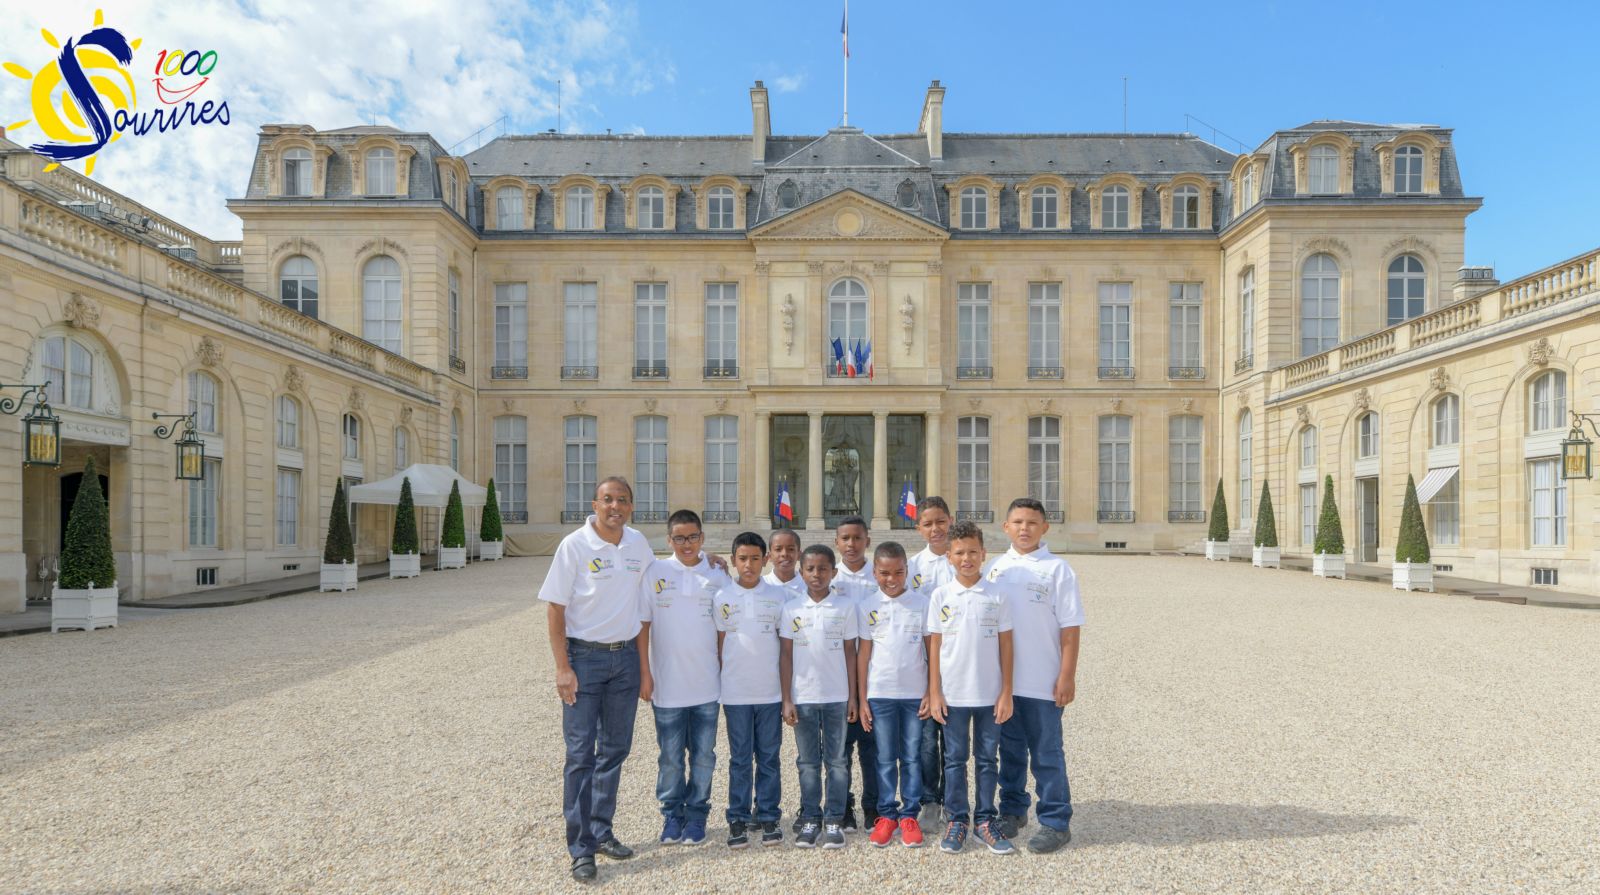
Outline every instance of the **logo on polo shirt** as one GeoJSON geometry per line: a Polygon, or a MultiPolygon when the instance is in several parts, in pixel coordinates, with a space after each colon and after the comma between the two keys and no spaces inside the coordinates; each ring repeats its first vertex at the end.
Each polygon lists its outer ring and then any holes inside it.
{"type": "Polygon", "coordinates": [[[731,614],[731,605],[727,603],[723,603],[721,606],[721,615],[724,620],[727,620],[731,614]]]}
{"type": "Polygon", "coordinates": [[[804,627],[804,619],[797,617],[792,620],[792,630],[796,633],[800,632],[804,627]]]}
{"type": "Polygon", "coordinates": [[[945,606],[941,606],[940,613],[941,622],[949,622],[952,616],[951,607],[947,605],[945,606]]]}
{"type": "Polygon", "coordinates": [[[873,610],[868,612],[868,620],[869,626],[876,626],[879,620],[879,610],[873,610]]]}
{"type": "Polygon", "coordinates": [[[668,580],[664,578],[656,579],[654,586],[654,591],[656,594],[660,594],[670,586],[668,580]]]}
{"type": "Polygon", "coordinates": [[[614,563],[610,559],[602,557],[595,557],[588,565],[590,572],[596,574],[614,567],[614,563]]]}
{"type": "Polygon", "coordinates": [[[920,590],[924,580],[923,575],[919,573],[913,577],[911,583],[911,588],[920,590]]]}

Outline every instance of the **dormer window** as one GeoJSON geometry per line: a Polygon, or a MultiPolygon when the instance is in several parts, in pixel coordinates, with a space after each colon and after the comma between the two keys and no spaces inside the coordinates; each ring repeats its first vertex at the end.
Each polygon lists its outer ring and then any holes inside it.
{"type": "Polygon", "coordinates": [[[666,217],[665,192],[660,188],[653,186],[641,188],[638,194],[637,203],[637,228],[642,229],[664,229],[666,217]]]}
{"type": "Polygon", "coordinates": [[[594,228],[595,210],[595,192],[588,186],[573,186],[566,191],[565,202],[565,228],[571,230],[589,230],[594,228]]]}
{"type": "Polygon", "coordinates": [[[799,205],[799,195],[797,185],[791,180],[787,180],[778,188],[778,204],[781,209],[793,209],[799,205]]]}
{"type": "Polygon", "coordinates": [[[715,187],[709,192],[707,200],[707,228],[715,230],[730,230],[735,228],[735,193],[730,187],[715,187]]]}
{"type": "Polygon", "coordinates": [[[1200,227],[1200,193],[1197,187],[1187,185],[1178,188],[1173,192],[1172,223],[1175,228],[1184,229],[1195,229],[1200,227]]]}
{"type": "Polygon", "coordinates": [[[500,187],[496,192],[496,229],[501,230],[523,230],[523,197],[521,189],[509,185],[500,187]]]}
{"type": "Polygon", "coordinates": [[[311,195],[312,173],[312,157],[308,150],[301,148],[286,150],[283,156],[283,195],[291,197],[306,197],[311,195]]]}
{"type": "Polygon", "coordinates": [[[375,148],[366,153],[365,192],[366,196],[393,196],[396,192],[396,160],[394,150],[386,148],[375,148]]]}
{"type": "Polygon", "coordinates": [[[1059,225],[1059,194],[1056,188],[1051,186],[1037,187],[1031,192],[1030,203],[1031,224],[1033,229],[1056,229],[1059,225]]]}
{"type": "Polygon", "coordinates": [[[1423,193],[1423,150],[1415,145],[1406,145],[1396,148],[1394,166],[1394,193],[1423,193]]]}
{"type": "Polygon", "coordinates": [[[1240,203],[1241,209],[1246,209],[1252,206],[1255,200],[1255,174],[1253,165],[1247,165],[1241,178],[1240,185],[1241,199],[1240,203]]]}
{"type": "Polygon", "coordinates": [[[1311,148],[1307,156],[1308,160],[1309,192],[1315,194],[1335,194],[1339,192],[1339,152],[1336,146],[1321,144],[1311,148]]]}
{"type": "Polygon", "coordinates": [[[988,192],[984,187],[970,186],[961,189],[959,201],[960,228],[971,230],[988,229],[988,192]]]}
{"type": "Polygon", "coordinates": [[[897,205],[902,208],[914,208],[917,204],[916,190],[915,186],[911,180],[907,179],[900,183],[897,190],[897,205]]]}
{"type": "Polygon", "coordinates": [[[1120,184],[1106,188],[1102,195],[1101,207],[1102,229],[1126,229],[1130,227],[1129,219],[1130,195],[1128,189],[1120,184]]]}

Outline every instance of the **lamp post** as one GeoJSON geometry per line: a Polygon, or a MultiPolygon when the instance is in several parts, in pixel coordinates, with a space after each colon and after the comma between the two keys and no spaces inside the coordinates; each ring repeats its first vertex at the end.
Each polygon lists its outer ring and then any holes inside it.
{"type": "Polygon", "coordinates": [[[157,437],[164,440],[172,435],[176,430],[178,420],[184,423],[183,433],[175,444],[176,452],[176,476],[177,480],[198,481],[203,478],[205,453],[205,443],[197,436],[195,426],[196,411],[186,414],[170,414],[152,413],[152,419],[157,420],[165,418],[173,419],[175,423],[158,425],[153,432],[157,437]]]}
{"type": "Polygon", "coordinates": [[[1592,460],[1593,441],[1586,436],[1583,430],[1584,423],[1600,437],[1600,425],[1595,421],[1600,414],[1582,414],[1572,411],[1572,426],[1567,437],[1561,443],[1563,478],[1568,480],[1577,479],[1589,479],[1593,477],[1592,460]]]}
{"type": "Polygon", "coordinates": [[[41,385],[0,383],[0,390],[10,387],[19,387],[25,389],[17,399],[0,397],[0,412],[9,415],[17,413],[27,401],[31,394],[34,398],[34,403],[27,415],[23,417],[24,448],[24,465],[56,467],[60,465],[60,446],[59,429],[61,420],[52,411],[47,399],[49,381],[41,385]]]}

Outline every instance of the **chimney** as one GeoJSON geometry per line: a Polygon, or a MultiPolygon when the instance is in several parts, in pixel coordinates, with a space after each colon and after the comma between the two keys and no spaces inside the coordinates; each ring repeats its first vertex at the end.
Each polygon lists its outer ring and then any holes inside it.
{"type": "Polygon", "coordinates": [[[1459,269],[1457,282],[1453,285],[1452,294],[1453,301],[1461,301],[1497,289],[1500,285],[1492,266],[1468,266],[1459,269]]]}
{"type": "Polygon", "coordinates": [[[945,91],[938,80],[933,80],[927,91],[918,127],[918,133],[926,135],[930,159],[942,159],[942,105],[945,91]]]}
{"type": "Polygon", "coordinates": [[[764,164],[767,140],[771,133],[768,92],[761,80],[757,80],[750,92],[750,96],[753,119],[752,160],[753,164],[764,164]]]}

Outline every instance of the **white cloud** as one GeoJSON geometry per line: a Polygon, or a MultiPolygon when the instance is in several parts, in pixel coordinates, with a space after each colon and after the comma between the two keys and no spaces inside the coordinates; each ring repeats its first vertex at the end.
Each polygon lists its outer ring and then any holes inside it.
{"type": "Polygon", "coordinates": [[[799,91],[803,86],[806,80],[806,76],[804,72],[788,75],[781,75],[773,80],[773,89],[779,93],[791,93],[799,91]]]}
{"type": "MultiPolygon", "coordinates": [[[[322,130],[376,122],[429,133],[447,147],[504,114],[514,130],[537,131],[555,123],[557,79],[562,82],[563,129],[580,131],[600,117],[600,100],[609,93],[641,94],[676,77],[671,64],[634,52],[637,19],[631,7],[599,1],[583,7],[558,0],[527,7],[484,0],[409,0],[405,3],[339,3],[322,0],[206,0],[177,7],[144,0],[116,5],[69,0],[14,11],[0,38],[0,58],[37,70],[53,52],[39,36],[43,27],[63,40],[89,29],[96,7],[106,7],[106,24],[144,42],[135,53],[133,71],[141,111],[156,108],[150,72],[162,47],[218,51],[213,79],[194,98],[227,99],[232,125],[188,128],[119,141],[99,156],[94,178],[185,225],[216,238],[237,238],[240,222],[223,207],[226,198],[243,196],[261,123],[305,123],[322,130]]],[[[13,122],[31,117],[27,83],[0,72],[0,121],[13,122]]],[[[17,142],[35,142],[43,136],[35,126],[7,134],[17,142]]]]}

